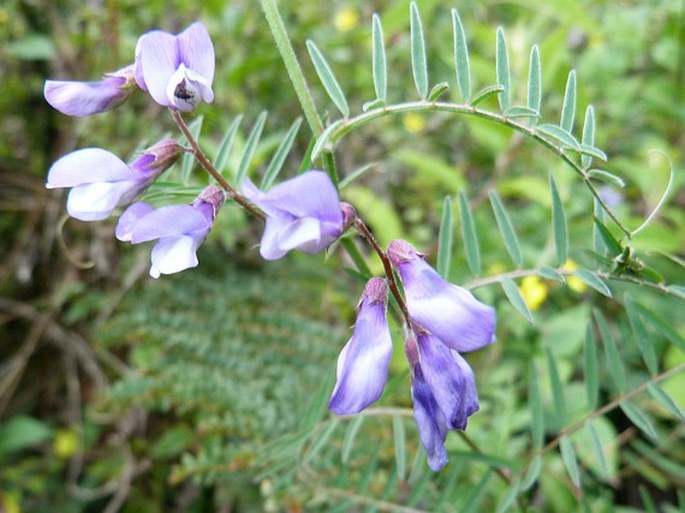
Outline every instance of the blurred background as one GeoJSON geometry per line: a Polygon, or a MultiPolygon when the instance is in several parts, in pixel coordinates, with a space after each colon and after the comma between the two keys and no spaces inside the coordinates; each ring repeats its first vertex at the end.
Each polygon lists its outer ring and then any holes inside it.
{"type": "MultiPolygon", "coordinates": [[[[148,276],[150,247],[126,247],[113,237],[115,219],[87,224],[65,217],[65,191],[44,189],[47,170],[57,158],[80,147],[101,146],[127,160],[140,148],[167,135],[180,137],[169,115],[140,93],[117,110],[83,119],[67,117],[52,109],[41,96],[45,78],[91,80],[132,62],[137,38],[153,27],[176,33],[198,18],[207,25],[216,49],[215,103],[201,106],[193,116],[202,119],[201,146],[213,156],[231,122],[243,116],[224,174],[234,174],[251,128],[263,110],[269,115],[249,170],[259,178],[290,125],[302,114],[261,10],[253,1],[5,0],[0,9],[0,512],[45,512],[492,511],[507,493],[507,479],[529,459],[528,369],[554,353],[565,389],[570,421],[588,413],[582,385],[583,341],[594,308],[604,311],[618,342],[628,383],[640,383],[647,377],[620,309],[580,283],[530,279],[519,284],[537,323],[529,326],[505,300],[498,286],[478,288],[477,296],[499,309],[498,343],[468,358],[477,375],[482,410],[470,420],[468,440],[451,432],[447,440],[452,462],[440,475],[427,470],[411,416],[408,373],[401,349],[401,329],[393,324],[396,345],[389,383],[377,413],[360,420],[332,419],[324,408],[333,385],[337,354],[349,336],[362,283],[341,270],[350,265],[340,250],[324,257],[289,254],[282,262],[262,263],[255,247],[262,227],[234,207],[225,207],[207,243],[199,250],[200,268],[154,281],[148,276]]],[[[626,179],[625,189],[606,188],[607,196],[628,225],[636,228],[656,205],[668,181],[667,154],[675,170],[674,188],[658,219],[634,241],[637,252],[670,283],[682,283],[685,234],[683,159],[685,140],[685,2],[680,0],[553,0],[456,2],[420,0],[432,84],[446,80],[455,91],[451,8],[457,7],[467,34],[476,90],[495,82],[495,29],[506,28],[514,94],[524,102],[531,44],[541,47],[544,119],[558,119],[568,71],[575,68],[578,80],[577,131],[590,103],[597,117],[596,145],[610,156],[607,169],[626,179]]],[[[468,195],[480,235],[483,276],[512,269],[487,206],[487,192],[494,187],[509,206],[528,268],[546,263],[551,256],[549,174],[553,173],[567,212],[573,261],[582,263],[592,228],[592,196],[560,160],[507,129],[473,118],[416,113],[384,119],[344,138],[335,155],[341,178],[369,165],[366,174],[341,191],[373,228],[382,245],[401,236],[434,257],[444,196],[461,191],[468,195]]],[[[606,448],[606,468],[599,469],[582,438],[575,441],[586,486],[582,492],[569,481],[558,453],[544,455],[545,473],[527,495],[528,511],[643,511],[676,511],[685,481],[682,420],[644,399],[660,441],[647,440],[620,411],[594,419],[595,428],[606,448]]],[[[416,99],[411,73],[408,2],[379,1],[282,2],[278,4],[322,117],[337,118],[306,53],[305,40],[312,39],[327,57],[356,113],[374,96],[371,69],[371,17],[381,15],[389,65],[389,102],[416,99]]],[[[685,337],[682,301],[617,283],[614,295],[630,292],[678,337],[685,337]]],[[[296,174],[312,134],[303,123],[281,176],[296,174]]],[[[463,284],[472,280],[457,232],[449,280],[463,284]]],[[[662,340],[656,342],[663,370],[684,363],[685,353],[662,340]]],[[[685,408],[685,377],[681,372],[660,383],[681,409],[685,408]]],[[[549,437],[567,424],[555,425],[549,378],[541,376],[549,437]]],[[[179,181],[177,165],[149,193],[153,201],[169,202],[164,186],[179,181]]],[[[616,396],[611,376],[601,368],[601,402],[616,396]]],[[[208,183],[199,169],[186,190],[208,183]]],[[[174,188],[179,202],[192,196],[174,188]]]]}

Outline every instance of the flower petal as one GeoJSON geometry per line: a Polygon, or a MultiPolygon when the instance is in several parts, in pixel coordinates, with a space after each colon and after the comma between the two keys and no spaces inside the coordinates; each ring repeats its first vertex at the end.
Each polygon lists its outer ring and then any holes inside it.
{"type": "Polygon", "coordinates": [[[182,236],[178,237],[167,237],[160,239],[153,249],[151,255],[152,266],[149,274],[156,279],[161,274],[171,274],[179,272],[186,269],[196,267],[198,263],[196,252],[204,237],[200,238],[192,236],[182,236]]]}
{"type": "Polygon", "coordinates": [[[141,218],[151,213],[155,209],[147,203],[139,202],[131,205],[126,209],[120,217],[115,231],[115,235],[119,241],[130,242],[131,240],[134,228],[141,218]]]}
{"type": "Polygon", "coordinates": [[[311,244],[320,241],[321,233],[320,223],[315,218],[305,218],[297,219],[282,227],[278,235],[278,249],[282,251],[288,251],[295,248],[303,249],[303,246],[311,244]]]}
{"type": "Polygon", "coordinates": [[[448,432],[444,416],[433,396],[431,389],[425,381],[419,365],[414,370],[411,392],[414,406],[414,415],[421,441],[427,454],[428,464],[432,470],[437,471],[447,465],[448,459],[444,444],[448,432]]]}
{"type": "Polygon", "coordinates": [[[156,239],[189,235],[203,239],[211,228],[212,224],[201,211],[189,205],[173,205],[159,208],[140,218],[131,228],[131,243],[135,244],[156,239]]]}
{"type": "Polygon", "coordinates": [[[215,65],[215,54],[213,44],[209,34],[204,24],[198,21],[192,24],[177,36],[179,56],[180,61],[184,63],[186,67],[203,77],[207,82],[210,87],[214,77],[215,65]]]}
{"type": "MultiPolygon", "coordinates": [[[[372,303],[363,298],[352,337],[344,347],[339,356],[337,370],[337,381],[329,403],[329,409],[339,415],[356,414],[381,397],[386,382],[392,351],[392,342],[385,312],[386,307],[385,298],[380,302],[372,303]]],[[[385,282],[381,284],[385,292],[385,282]]]]}
{"type": "Polygon", "coordinates": [[[153,98],[160,105],[170,107],[171,103],[167,95],[167,87],[172,76],[180,64],[176,42],[177,38],[171,34],[161,31],[153,31],[144,35],[139,39],[137,47],[137,59],[139,63],[141,72],[136,74],[138,85],[142,81],[153,98]],[[142,73],[142,80],[137,79],[142,73]]]}
{"type": "Polygon", "coordinates": [[[49,170],[46,184],[46,188],[56,188],[71,187],[98,182],[135,181],[137,177],[122,160],[115,155],[103,149],[97,148],[85,148],[68,154],[56,161],[49,170]]]}
{"type": "Polygon", "coordinates": [[[51,106],[64,114],[72,116],[86,116],[110,110],[124,102],[129,95],[129,91],[120,89],[127,82],[125,77],[107,77],[102,80],[89,82],[71,81],[47,80],[44,87],[44,97],[51,106]]]}
{"type": "Polygon", "coordinates": [[[106,182],[86,184],[77,186],[71,189],[67,202],[67,211],[70,216],[83,221],[92,221],[105,219],[111,215],[113,211],[122,201],[125,197],[129,196],[132,190],[137,185],[133,182],[106,182]]]}
{"type": "Polygon", "coordinates": [[[250,199],[269,215],[277,216],[286,213],[296,217],[314,217],[323,222],[330,222],[342,229],[342,214],[337,190],[326,173],[316,170],[307,172],[285,181],[275,186],[266,193],[256,194],[250,199]]]}
{"type": "Polygon", "coordinates": [[[496,312],[493,308],[480,302],[467,290],[446,281],[434,270],[412,246],[404,241],[398,240],[390,243],[388,247],[388,256],[400,273],[405,289],[408,310],[412,318],[448,346],[456,351],[465,352],[479,349],[495,341],[496,312]]]}
{"type": "Polygon", "coordinates": [[[420,356],[420,365],[426,382],[431,390],[436,402],[445,416],[447,425],[451,429],[466,429],[468,417],[479,409],[479,405],[473,372],[467,362],[459,355],[451,351],[436,338],[426,333],[418,332],[417,336],[420,356]]]}

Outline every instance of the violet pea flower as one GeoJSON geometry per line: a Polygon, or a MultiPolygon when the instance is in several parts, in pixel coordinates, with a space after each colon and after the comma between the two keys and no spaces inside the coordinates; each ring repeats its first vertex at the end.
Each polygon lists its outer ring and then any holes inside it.
{"type": "Polygon", "coordinates": [[[267,260],[279,259],[292,249],[297,249],[312,254],[323,250],[339,237],[343,230],[344,220],[337,190],[325,172],[313,170],[306,172],[275,186],[266,192],[260,191],[247,177],[240,188],[246,198],[263,210],[267,216],[265,227],[260,246],[260,254],[267,260]]]}
{"type": "Polygon", "coordinates": [[[215,97],[212,89],[215,67],[215,57],[214,48],[206,27],[200,22],[196,22],[177,35],[157,30],[149,32],[140,37],[136,47],[135,70],[135,79],[141,89],[148,91],[154,100],[160,105],[182,111],[193,111],[202,100],[210,104],[215,97]]]}
{"type": "Polygon", "coordinates": [[[392,350],[392,342],[386,316],[387,296],[387,286],[385,280],[378,278],[371,278],[366,285],[359,304],[359,310],[352,337],[343,348],[339,356],[337,366],[337,381],[329,402],[329,409],[339,415],[348,415],[358,413],[381,397],[387,378],[392,350]]]}
{"type": "Polygon", "coordinates": [[[421,441],[427,453],[429,466],[436,471],[443,467],[448,461],[444,443],[448,429],[466,429],[468,417],[479,409],[479,404],[473,371],[465,360],[457,353],[449,349],[437,339],[417,325],[414,325],[414,332],[408,338],[405,344],[405,349],[412,371],[412,397],[414,404],[415,418],[421,441]]]}
{"type": "Polygon", "coordinates": [[[412,376],[411,394],[414,407],[414,416],[421,442],[426,452],[429,467],[434,471],[438,471],[448,463],[448,458],[444,444],[448,430],[444,415],[438,406],[430,389],[423,376],[420,366],[416,366],[412,376]]]}
{"type": "Polygon", "coordinates": [[[83,221],[101,220],[109,217],[117,206],[127,204],[134,200],[158,175],[175,162],[183,149],[175,140],[164,140],[147,149],[129,165],[125,163],[115,155],[101,148],[88,148],[77,150],[62,157],[53,164],[48,173],[46,187],[50,189],[55,188],[71,188],[67,202],[67,211],[70,216],[83,221]]]}
{"type": "Polygon", "coordinates": [[[199,265],[196,252],[211,230],[217,213],[225,200],[225,195],[222,189],[215,185],[211,185],[203,190],[192,204],[168,206],[155,209],[147,203],[140,202],[133,204],[126,209],[120,218],[115,233],[119,240],[136,244],[153,240],[158,240],[151,253],[151,264],[150,275],[156,279],[162,274],[172,274],[199,265]]]}
{"type": "Polygon", "coordinates": [[[110,110],[115,108],[124,102],[136,87],[133,64],[118,71],[105,74],[100,81],[80,81],[46,80],[44,87],[44,97],[51,106],[64,114],[72,116],[86,116],[110,110]]]}
{"type": "Polygon", "coordinates": [[[446,281],[425,261],[422,254],[418,252],[407,241],[395,240],[390,243],[387,249],[387,255],[399,273],[405,290],[407,306],[411,318],[454,351],[465,352],[479,349],[495,341],[496,312],[493,308],[479,301],[467,290],[446,281]]]}

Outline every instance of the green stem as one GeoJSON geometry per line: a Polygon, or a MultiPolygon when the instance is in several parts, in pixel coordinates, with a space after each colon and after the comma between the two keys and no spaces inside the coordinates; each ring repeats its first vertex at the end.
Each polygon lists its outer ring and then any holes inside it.
{"type": "Polygon", "coordinates": [[[685,362],[679,365],[653,377],[631,390],[621,394],[613,400],[602,407],[587,414],[572,425],[559,431],[558,436],[536,452],[533,456],[538,455],[542,456],[552,450],[559,445],[561,438],[570,435],[584,426],[589,421],[602,416],[620,406],[620,402],[630,399],[645,390],[650,383],[658,383],[672,376],[685,371],[685,362]]]}
{"type": "Polygon", "coordinates": [[[632,234],[631,230],[624,225],[610,208],[592,184],[588,175],[584,169],[573,161],[566,150],[557,146],[541,135],[536,129],[517,122],[513,119],[493,112],[483,110],[467,104],[459,104],[421,100],[386,106],[370,110],[353,117],[340,120],[329,125],[319,138],[315,146],[312,157],[314,160],[320,152],[330,151],[348,133],[374,120],[394,114],[429,110],[442,111],[472,116],[491,121],[508,127],[523,134],[536,141],[559,157],[581,177],[599,203],[613,221],[630,241],[632,234]]]}
{"type": "MultiPolygon", "coordinates": [[[[605,280],[628,282],[640,286],[652,289],[681,299],[685,299],[685,295],[678,290],[671,288],[664,284],[647,281],[636,277],[625,274],[614,274],[598,270],[596,271],[591,271],[597,278],[605,280]]],[[[539,269],[521,269],[477,279],[462,285],[462,286],[469,290],[488,285],[501,282],[505,278],[516,279],[528,276],[540,275],[539,269]]],[[[560,275],[565,276],[573,275],[574,271],[570,269],[565,269],[560,267],[555,269],[560,275]]]]}
{"type": "Polygon", "coordinates": [[[314,136],[317,137],[323,132],[323,124],[318,114],[304,76],[286,31],[285,26],[281,17],[275,0],[260,0],[261,6],[264,13],[286,69],[304,113],[306,119],[314,136]]]}

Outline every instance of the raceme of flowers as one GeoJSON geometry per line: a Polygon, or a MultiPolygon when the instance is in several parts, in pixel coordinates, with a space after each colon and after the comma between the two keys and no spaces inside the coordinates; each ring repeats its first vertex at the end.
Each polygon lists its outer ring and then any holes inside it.
{"type": "MultiPolygon", "coordinates": [[[[468,418],[480,408],[473,371],[460,353],[477,350],[495,341],[495,310],[477,300],[470,292],[443,279],[407,241],[393,240],[383,252],[365,230],[360,231],[388,266],[392,265],[403,285],[404,299],[395,286],[395,276],[386,266],[386,277],[369,278],[358,305],[358,314],[352,335],[341,351],[337,362],[336,381],[328,406],[337,415],[357,414],[381,398],[387,380],[393,344],[387,317],[388,293],[392,292],[405,318],[404,350],[411,372],[411,394],[419,437],[427,453],[429,468],[437,471],[449,462],[444,443],[449,430],[466,429],[468,418]]],[[[102,148],[83,148],[63,156],[49,168],[47,188],[69,188],[67,211],[70,216],[83,221],[103,220],[125,205],[114,232],[118,240],[134,244],[156,241],[151,253],[150,275],[155,278],[198,266],[197,251],[214,226],[215,219],[227,196],[242,199],[264,215],[265,225],[259,250],[265,260],[276,260],[294,249],[311,254],[326,250],[348,229],[361,223],[353,206],[340,201],[337,189],[326,172],[311,169],[262,192],[247,178],[240,184],[241,196],[227,184],[207,186],[191,204],[156,207],[137,199],[185,150],[173,139],[165,139],[146,149],[129,164],[102,148]]],[[[71,116],[86,116],[117,108],[138,88],[149,93],[155,102],[174,111],[192,111],[202,102],[213,102],[214,48],[205,26],[197,21],[176,36],[159,30],[146,33],[137,42],[134,63],[93,82],[46,80],[44,96],[56,110],[71,116]]]]}

